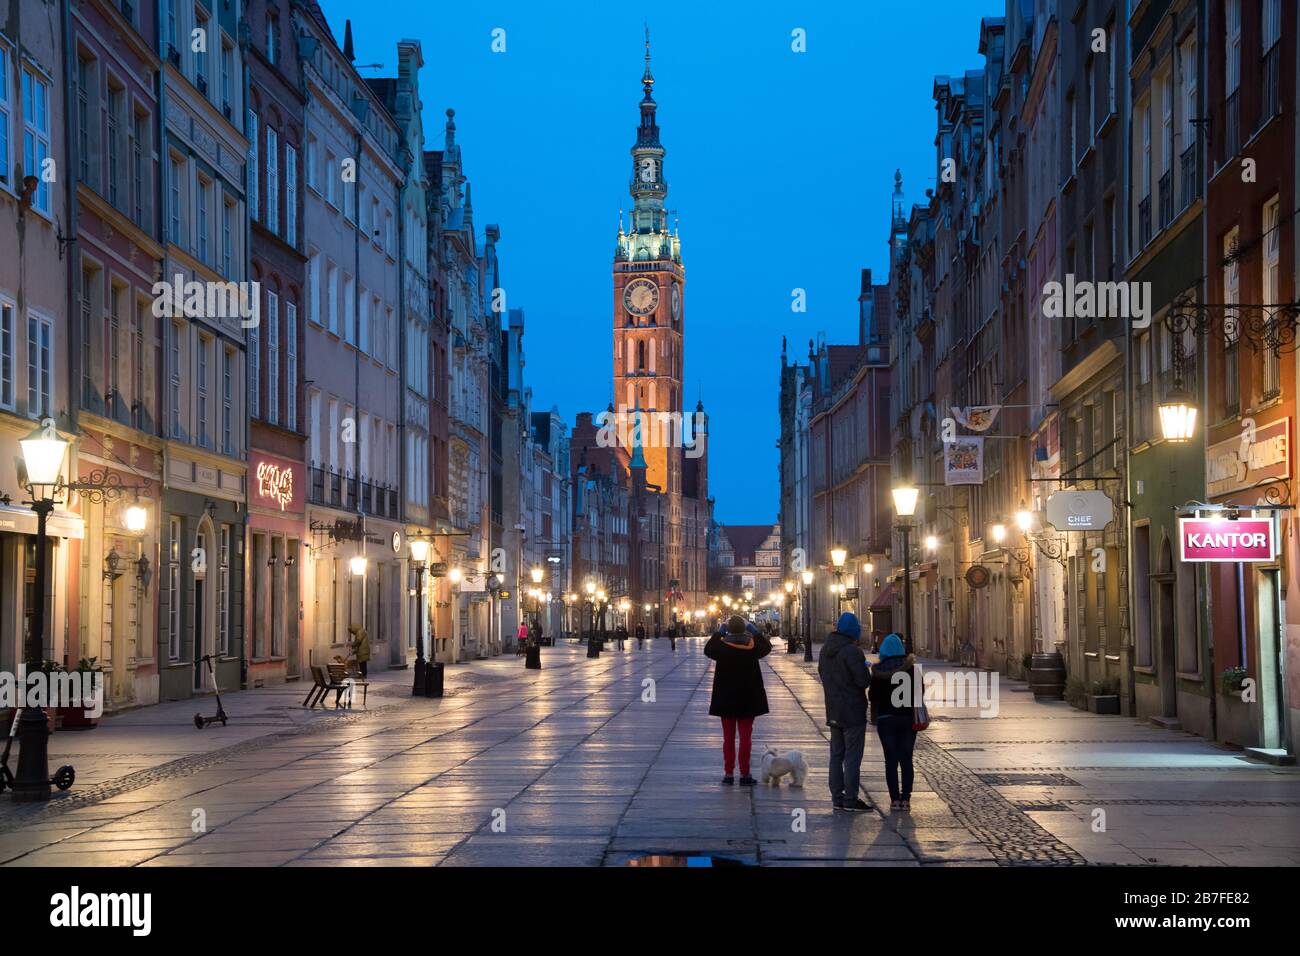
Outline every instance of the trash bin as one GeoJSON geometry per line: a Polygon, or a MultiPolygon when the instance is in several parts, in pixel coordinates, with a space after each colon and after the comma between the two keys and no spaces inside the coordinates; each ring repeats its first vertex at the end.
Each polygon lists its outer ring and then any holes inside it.
{"type": "Polygon", "coordinates": [[[425,669],[425,679],[424,696],[432,698],[440,698],[444,696],[444,664],[436,662],[427,662],[425,669]]]}
{"type": "Polygon", "coordinates": [[[597,638],[593,636],[588,638],[587,658],[598,658],[600,655],[601,646],[597,638]]]}
{"type": "Polygon", "coordinates": [[[526,653],[526,660],[525,665],[526,669],[541,669],[540,647],[536,643],[532,643],[527,646],[526,653]]]}

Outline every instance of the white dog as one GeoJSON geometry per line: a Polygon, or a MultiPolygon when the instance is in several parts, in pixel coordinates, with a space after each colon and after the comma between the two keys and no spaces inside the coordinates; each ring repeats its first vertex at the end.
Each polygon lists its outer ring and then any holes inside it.
{"type": "Polygon", "coordinates": [[[807,773],[807,765],[801,752],[792,750],[780,755],[772,748],[768,748],[762,757],[760,769],[760,779],[763,783],[778,786],[782,777],[788,773],[791,778],[791,786],[802,787],[807,773]]]}

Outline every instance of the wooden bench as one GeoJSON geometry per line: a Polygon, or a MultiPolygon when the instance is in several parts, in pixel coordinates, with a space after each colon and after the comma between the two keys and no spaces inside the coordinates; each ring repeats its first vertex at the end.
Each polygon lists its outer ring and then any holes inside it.
{"type": "Polygon", "coordinates": [[[334,691],[336,695],[335,707],[338,707],[341,694],[346,688],[341,679],[335,680],[332,673],[320,666],[311,665],[310,669],[313,680],[313,685],[303,703],[304,707],[313,708],[319,704],[323,705],[325,699],[330,691],[334,691]]]}

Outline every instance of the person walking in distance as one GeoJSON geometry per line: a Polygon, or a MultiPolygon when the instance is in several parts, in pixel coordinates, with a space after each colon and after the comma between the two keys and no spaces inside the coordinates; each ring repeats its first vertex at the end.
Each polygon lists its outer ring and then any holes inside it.
{"type": "Polygon", "coordinates": [[[643,623],[638,623],[635,633],[639,648],[644,648],[644,643],[646,635],[646,629],[643,623]]]}
{"type": "Polygon", "coordinates": [[[910,811],[910,796],[914,779],[913,754],[916,737],[913,706],[919,701],[920,687],[915,688],[915,657],[907,654],[902,639],[892,632],[882,641],[879,661],[872,670],[869,698],[876,715],[877,732],[885,755],[887,785],[890,793],[892,810],[910,811]]]}
{"type": "Polygon", "coordinates": [[[872,810],[873,806],[859,796],[861,762],[864,751],[867,721],[867,690],[871,683],[871,671],[860,646],[861,628],[856,615],[846,611],[838,619],[836,630],[829,635],[819,656],[818,671],[824,694],[827,724],[831,730],[829,782],[834,809],[855,812],[872,810]]]}
{"type": "Polygon", "coordinates": [[[759,660],[771,652],[771,643],[764,635],[747,629],[745,620],[737,615],[729,618],[725,631],[712,635],[704,649],[704,654],[715,661],[715,666],[709,714],[722,719],[724,767],[723,785],[735,784],[734,771],[739,764],[741,786],[753,786],[755,781],[750,774],[753,723],[755,718],[769,712],[759,660]],[[737,754],[737,736],[739,740],[739,750],[737,754]]]}

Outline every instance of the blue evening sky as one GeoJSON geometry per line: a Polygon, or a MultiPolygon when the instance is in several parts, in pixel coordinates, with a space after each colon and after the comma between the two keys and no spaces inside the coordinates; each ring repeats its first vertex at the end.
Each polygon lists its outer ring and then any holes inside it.
{"type": "Polygon", "coordinates": [[[612,260],[619,208],[630,208],[628,185],[643,71],[643,22],[649,24],[670,208],[678,211],[687,279],[685,302],[687,410],[701,393],[710,419],[710,483],[719,521],[735,524],[775,521],[778,509],[778,376],[781,336],[788,335],[793,358],[806,357],[808,339],[824,331],[832,342],[855,342],[859,269],[870,266],[883,282],[893,172],[901,167],[908,204],[934,184],[932,76],[977,68],[979,16],[999,14],[1002,3],[967,0],[712,3],[694,2],[541,4],[536,2],[436,3],[426,0],[321,0],[339,42],[346,17],[352,19],[357,64],[383,63],[364,75],[396,75],[396,40],[407,36],[422,41],[426,148],[441,148],[446,108],[453,107],[480,238],[485,224],[498,222],[507,305],[525,309],[526,383],[533,388],[535,410],[556,405],[569,423],[582,410],[600,411],[612,398],[612,260]],[[794,288],[806,289],[807,313],[790,311],[794,288]],[[807,53],[791,51],[793,29],[806,30],[807,53]],[[506,53],[492,53],[492,30],[506,30],[506,53]]]}

